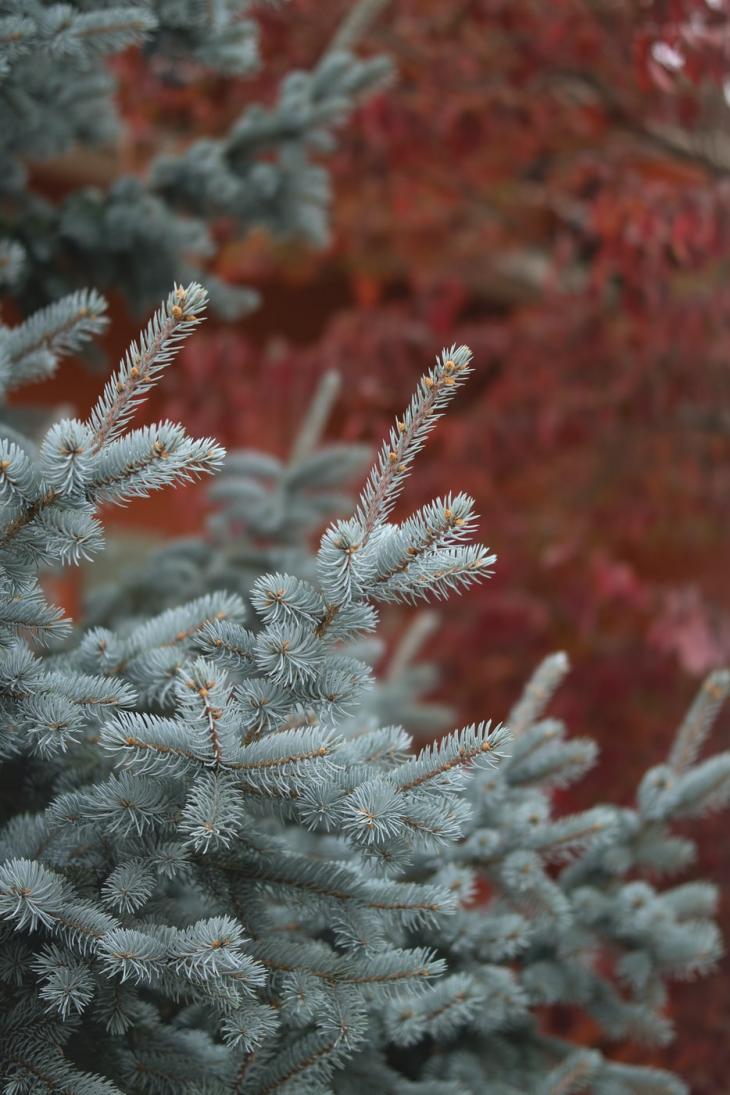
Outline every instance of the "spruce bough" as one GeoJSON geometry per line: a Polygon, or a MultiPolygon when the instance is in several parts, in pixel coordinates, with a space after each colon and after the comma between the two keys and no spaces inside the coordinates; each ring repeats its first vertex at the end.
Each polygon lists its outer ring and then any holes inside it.
{"type": "MultiPolygon", "coordinates": [[[[402,727],[378,725],[371,699],[372,671],[356,655],[356,642],[376,629],[378,605],[446,596],[488,577],[495,556],[474,541],[473,501],[462,493],[436,500],[399,524],[390,516],[417,453],[472,369],[466,346],[443,351],[384,442],[352,518],[329,526],[309,578],[279,571],[256,576],[246,597],[219,588],[154,615],[121,615],[118,624],[72,631],[37,580],[40,569],[93,556],[103,544],[97,508],[216,470],[225,455],[213,441],[192,439],[176,424],[130,429],[131,417],[202,317],[206,293],[195,284],[175,288],[112,376],[88,419],[57,422],[37,447],[9,424],[1,432],[0,736],[5,789],[0,846],[0,1075],[6,1095],[45,1091],[78,1095],[210,1093],[361,1093],[372,1089],[418,1095],[682,1092],[682,1081],[661,1070],[626,1065],[544,1033],[540,1010],[557,1002],[584,1009],[609,1037],[667,1041],[666,981],[706,972],[720,955],[713,886],[698,881],[667,886],[659,878],[690,864],[694,846],[670,830],[673,822],[723,805],[730,794],[730,753],[699,760],[700,750],[730,686],[728,673],[712,674],[686,716],[666,762],[646,773],[632,808],[601,806],[569,817],[553,817],[551,792],[578,779],[596,759],[591,741],[566,738],[563,725],[543,713],[568,664],[561,654],[538,667],[506,725],[472,725],[416,752],[402,727]]],[[[4,387],[42,375],[104,325],[104,301],[92,294],[74,294],[15,328],[0,330],[4,387]]]]}
{"type": "Polygon", "coordinates": [[[211,267],[222,242],[243,238],[256,225],[277,237],[322,245],[328,238],[331,179],[323,161],[335,146],[335,133],[363,95],[383,82],[390,70],[385,58],[360,59],[344,49],[324,49],[312,71],[287,72],[272,105],[251,102],[224,132],[185,142],[174,132],[164,134],[165,149],[135,174],[126,171],[118,147],[127,123],[117,107],[118,89],[111,60],[131,46],[142,49],[146,68],[161,87],[247,78],[261,66],[255,5],[249,0],[147,0],[118,4],[110,0],[1,0],[0,5],[0,191],[0,273],[11,271],[24,310],[44,303],[89,282],[122,295],[136,312],[152,308],[174,279],[201,277],[207,268],[206,280],[216,311],[227,317],[252,309],[258,297],[252,290],[215,276],[211,267]],[[60,176],[65,196],[55,201],[60,176]]]}

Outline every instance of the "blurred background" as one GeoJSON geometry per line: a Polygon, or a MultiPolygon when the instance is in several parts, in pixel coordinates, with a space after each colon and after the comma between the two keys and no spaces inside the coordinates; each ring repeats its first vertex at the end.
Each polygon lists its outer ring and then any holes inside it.
{"type": "MultiPolygon", "coordinates": [[[[457,709],[459,721],[504,715],[537,660],[556,648],[567,650],[574,670],[554,706],[575,731],[598,739],[602,761],[564,805],[585,806],[599,799],[628,802],[642,770],[659,759],[702,675],[730,661],[730,370],[730,17],[725,0],[559,0],[383,0],[360,52],[389,54],[397,67],[393,82],[359,109],[333,160],[333,238],[325,251],[279,245],[262,233],[220,247],[216,272],[261,292],[261,308],[239,324],[206,323],[148,409],[149,418],[171,417],[226,444],[286,453],[320,375],[336,367],[344,381],[327,436],[376,443],[441,345],[466,341],[476,353],[476,376],[420,459],[402,510],[453,488],[467,489],[478,501],[482,537],[500,556],[494,580],[441,608],[441,625],[423,650],[441,669],[440,697],[457,709]]],[[[120,166],[142,170],[153,153],[196,135],[222,133],[249,100],[271,101],[280,78],[295,65],[310,66],[349,5],[338,0],[296,0],[262,9],[262,77],[179,81],[132,50],[114,61],[127,128],[120,166]]],[[[730,966],[719,977],[675,989],[678,1040],[656,1059],[683,1074],[694,1092],[727,1093],[730,966]]],[[[129,546],[197,529],[205,507],[203,491],[158,498],[109,515],[129,546]]],[[[33,393],[38,403],[72,402],[82,412],[95,388],[82,365],[72,362],[33,393]]],[[[730,888],[730,846],[723,816],[703,822],[703,872],[730,888]]],[[[39,184],[52,196],[75,184],[73,161],[47,168],[39,184]]],[[[107,339],[111,353],[121,351],[138,326],[130,316],[107,339]]],[[[393,643],[408,624],[407,612],[386,620],[393,643]]],[[[59,593],[71,608],[79,590],[66,584],[59,593]]],[[[625,1059],[646,1061],[649,1055],[631,1048],[625,1059]]],[[[730,938],[730,903],[725,900],[725,933],[730,938]]]]}

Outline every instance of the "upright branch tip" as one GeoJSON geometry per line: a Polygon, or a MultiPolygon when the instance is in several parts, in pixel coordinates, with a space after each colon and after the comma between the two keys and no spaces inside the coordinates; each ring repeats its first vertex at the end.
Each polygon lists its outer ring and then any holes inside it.
{"type": "Polygon", "coordinates": [[[367,542],[376,528],[384,523],[393,508],[415,456],[420,451],[443,411],[472,371],[470,364],[472,357],[470,349],[464,345],[443,350],[436,361],[436,365],[422,377],[408,407],[402,417],[398,418],[382,446],[378,460],[373,467],[360,499],[356,518],[363,528],[363,543],[367,542]]]}

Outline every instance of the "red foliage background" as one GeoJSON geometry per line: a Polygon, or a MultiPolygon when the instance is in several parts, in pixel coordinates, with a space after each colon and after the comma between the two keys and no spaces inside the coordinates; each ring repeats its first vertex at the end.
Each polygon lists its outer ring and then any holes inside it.
{"type": "MultiPolygon", "coordinates": [[[[566,648],[575,669],[556,706],[576,732],[590,732],[602,745],[601,767],[569,798],[574,807],[604,797],[626,802],[643,768],[660,759],[702,673],[730,659],[728,504],[730,493],[730,293],[728,281],[730,226],[730,25],[726,0],[399,0],[388,6],[362,46],[392,55],[399,71],[391,88],[361,107],[334,160],[335,224],[331,247],[316,255],[254,235],[235,243],[221,224],[218,272],[262,290],[263,308],[237,328],[209,328],[194,339],[151,414],[164,413],[229,444],[286,450],[317,376],[334,365],[346,378],[330,431],[336,437],[375,440],[405,402],[420,371],[444,343],[467,341],[475,351],[478,374],[423,456],[404,506],[457,486],[472,491],[482,511],[484,536],[501,556],[496,578],[481,591],[444,608],[444,627],[428,652],[443,666],[444,692],[464,717],[503,716],[535,662],[551,649],[566,648]]],[[[320,55],[347,4],[297,0],[264,13],[262,77],[240,84],[203,77],[185,86],[170,83],[139,54],[126,55],[119,67],[122,105],[130,124],[125,160],[141,166],[161,142],[184,143],[196,132],[220,132],[251,98],[270,98],[280,76],[294,65],[308,66],[320,55]]],[[[656,1058],[681,1073],[697,1093],[726,1092],[724,1044],[730,1016],[728,967],[711,982],[677,989],[674,1011],[680,1037],[656,1058]]],[[[703,823],[703,870],[730,885],[730,862],[720,818],[703,823]]],[[[169,532],[182,528],[179,505],[153,510],[132,510],[132,520],[154,520],[169,532]]],[[[626,1058],[647,1061],[647,1053],[632,1048],[626,1058]]],[[[728,719],[718,735],[728,746],[728,719]]],[[[58,381],[67,395],[70,371],[58,381]]]]}

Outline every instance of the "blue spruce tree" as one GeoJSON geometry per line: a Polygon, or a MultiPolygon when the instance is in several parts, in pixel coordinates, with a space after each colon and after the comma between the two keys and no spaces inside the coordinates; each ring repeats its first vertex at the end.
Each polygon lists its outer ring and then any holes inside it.
{"type": "MultiPolygon", "coordinates": [[[[320,244],[327,236],[330,180],[321,160],[333,148],[335,128],[349,115],[359,95],[381,82],[389,67],[383,59],[359,60],[350,53],[364,19],[351,18],[336,31],[313,70],[290,72],[271,108],[252,103],[222,136],[205,138],[156,157],[143,176],[113,174],[108,187],[84,182],[83,158],[115,146],[122,124],[114,102],[115,84],[107,59],[131,45],[141,45],[153,70],[172,82],[198,79],[204,73],[233,78],[246,77],[260,66],[254,4],[249,0],[141,0],[127,5],[101,0],[1,0],[0,7],[0,238],[5,240],[0,265],[19,274],[16,292],[27,306],[38,306],[87,284],[124,293],[134,309],[151,309],[174,281],[199,276],[216,249],[215,225],[223,219],[237,237],[259,224],[281,238],[299,238],[320,244]],[[80,166],[75,187],[60,201],[50,200],[38,182],[38,166],[62,157],[74,157],[80,166]]],[[[252,307],[256,294],[208,275],[205,280],[217,312],[230,316],[252,307]]]]}
{"type": "MultiPolygon", "coordinates": [[[[700,751],[730,686],[730,674],[712,674],[682,723],[666,761],[645,775],[632,808],[600,806],[570,817],[553,814],[553,791],[578,779],[595,760],[595,747],[544,713],[568,665],[559,654],[540,665],[504,726],[487,722],[463,728],[417,751],[402,726],[381,723],[372,670],[355,652],[377,628],[379,606],[445,597],[489,577],[495,556],[476,542],[473,500],[461,493],[435,500],[401,523],[391,519],[398,495],[422,445],[472,370],[467,347],[452,347],[421,377],[411,402],[386,438],[350,518],[331,523],[310,566],[306,551],[292,551],[293,571],[252,566],[250,586],[211,587],[158,611],[105,601],[105,623],[73,628],[47,600],[39,577],[45,569],[93,557],[103,545],[98,508],[217,470],[224,453],[211,439],[194,440],[172,422],[134,430],[130,419],[202,317],[206,293],[196,284],[175,287],[113,374],[88,418],[57,421],[35,446],[15,420],[1,428],[0,750],[4,759],[0,857],[0,1078],[6,1095],[45,1091],[77,1095],[356,1094],[378,1085],[397,1095],[684,1092],[680,1079],[658,1069],[629,1066],[544,1033],[542,1009],[557,1002],[583,1009],[611,1039],[635,1038],[660,1044],[672,1036],[665,1010],[668,980],[708,972],[720,953],[712,885],[662,880],[692,863],[693,846],[673,823],[724,805],[730,795],[730,753],[701,760],[700,751]]],[[[4,388],[32,378],[102,328],[104,304],[94,293],[75,293],[0,335],[4,388]]],[[[231,507],[266,461],[239,463],[231,507]]],[[[235,572],[234,521],[216,549],[235,572]]],[[[291,538],[274,524],[274,554],[291,538]]],[[[163,555],[156,564],[170,599],[163,555]]]]}

